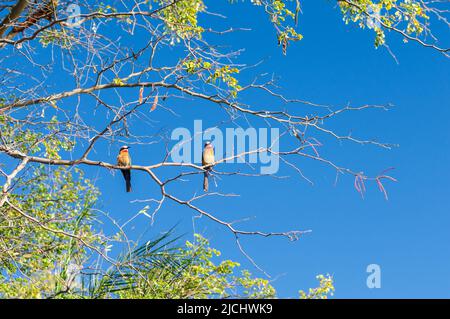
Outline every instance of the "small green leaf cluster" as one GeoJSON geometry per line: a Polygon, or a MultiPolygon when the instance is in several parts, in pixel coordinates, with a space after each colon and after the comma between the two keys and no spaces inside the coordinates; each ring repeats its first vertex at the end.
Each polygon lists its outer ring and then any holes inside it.
{"type": "Polygon", "coordinates": [[[326,299],[330,296],[334,296],[333,295],[335,288],[333,284],[333,278],[328,274],[326,275],[320,275],[316,276],[316,278],[319,282],[319,287],[315,288],[310,288],[308,292],[308,293],[301,291],[299,292],[300,296],[300,299],[326,299]]]}
{"type": "Polygon", "coordinates": [[[201,37],[204,30],[198,23],[198,14],[206,9],[203,0],[184,0],[178,1],[171,6],[172,0],[156,0],[160,5],[162,7],[168,5],[166,9],[162,10],[160,16],[165,23],[167,32],[174,35],[178,40],[182,39],[186,39],[194,37],[201,37]]]}
{"type": "Polygon", "coordinates": [[[193,75],[197,75],[201,76],[206,72],[206,76],[202,77],[206,83],[218,84],[223,83],[227,86],[230,91],[231,97],[236,97],[241,87],[237,78],[232,75],[239,73],[239,69],[235,67],[227,65],[222,65],[212,64],[211,62],[205,61],[201,58],[197,58],[195,59],[189,59],[185,60],[182,64],[184,69],[188,74],[193,75]]]}
{"type": "Polygon", "coordinates": [[[371,0],[350,0],[346,1],[339,1],[340,8],[344,16],[343,18],[346,24],[350,22],[357,23],[360,28],[366,28],[368,19],[373,21],[372,28],[375,33],[375,48],[385,44],[385,33],[386,29],[395,28],[409,35],[417,37],[424,33],[429,18],[426,14],[424,9],[420,1],[414,0],[381,0],[378,2],[371,0]]]}

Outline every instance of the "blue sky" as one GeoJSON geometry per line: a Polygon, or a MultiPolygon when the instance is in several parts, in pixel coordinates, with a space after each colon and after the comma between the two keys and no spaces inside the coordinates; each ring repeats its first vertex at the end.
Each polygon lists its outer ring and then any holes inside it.
{"type": "MultiPolygon", "coordinates": [[[[399,65],[384,48],[374,49],[372,31],[345,24],[333,1],[317,0],[303,0],[303,13],[299,18],[299,30],[304,36],[303,40],[290,46],[285,57],[276,43],[274,30],[261,9],[247,4],[223,5],[207,1],[209,10],[223,13],[228,19],[216,23],[220,26],[249,27],[253,30],[223,36],[223,41],[236,49],[245,48],[238,61],[250,64],[263,61],[253,74],[268,72],[278,76],[282,92],[289,97],[309,100],[338,107],[349,103],[354,106],[370,103],[396,105],[388,111],[370,110],[345,114],[332,122],[330,127],[342,133],[399,144],[398,148],[389,150],[327,139],[321,153],[339,164],[374,175],[389,167],[396,167],[391,173],[399,182],[385,184],[390,198],[386,201],[375,185],[369,183],[364,199],[354,190],[352,177],[341,177],[335,186],[335,172],[326,166],[303,160],[297,163],[314,183],[312,187],[287,167],[281,166],[280,175],[291,175],[290,179],[279,180],[268,177],[223,177],[213,189],[226,193],[233,192],[241,195],[237,198],[220,198],[204,200],[201,206],[227,220],[251,219],[240,224],[241,228],[249,230],[278,231],[312,229],[310,233],[295,242],[280,238],[248,237],[241,239],[245,249],[264,270],[270,274],[280,297],[298,297],[298,290],[316,286],[315,275],[329,273],[335,277],[336,298],[385,298],[450,297],[450,250],[448,246],[450,239],[450,171],[447,165],[450,161],[450,133],[448,127],[450,119],[450,88],[448,59],[434,51],[412,43],[406,44],[396,34],[387,34],[388,43],[397,57],[399,65]],[[381,289],[368,289],[366,285],[366,266],[373,263],[381,266],[381,289]]],[[[168,203],[159,213],[153,226],[145,216],[140,216],[127,230],[132,237],[138,236],[146,229],[150,238],[178,223],[177,230],[190,240],[193,227],[211,241],[212,246],[222,251],[224,258],[236,260],[256,275],[262,276],[239,251],[230,232],[205,218],[194,219],[190,210],[168,203]]],[[[133,172],[133,192],[126,195],[121,174],[114,175],[97,168],[86,168],[86,171],[103,193],[99,207],[123,222],[146,205],[131,201],[157,195],[157,188],[152,186],[144,173],[133,172]]],[[[205,103],[185,100],[170,104],[180,116],[175,117],[159,108],[152,114],[153,131],[136,121],[132,122],[135,132],[151,134],[163,128],[169,131],[179,126],[193,128],[194,119],[202,119],[205,128],[227,118],[224,113],[205,103]]],[[[134,164],[149,164],[160,160],[163,154],[159,146],[142,147],[136,144],[131,150],[134,164]]],[[[114,162],[119,145],[109,145],[101,141],[91,158],[114,162]]],[[[187,196],[201,191],[201,177],[197,176],[198,184],[188,183],[179,193],[187,196]]],[[[254,94],[249,97],[255,105],[264,103],[263,96],[254,94]]],[[[264,123],[255,121],[253,125],[260,128],[264,123]]],[[[250,80],[243,74],[240,81],[250,80]]],[[[140,35],[132,40],[139,43],[140,35]]]]}
{"type": "MultiPolygon", "coordinates": [[[[312,229],[311,233],[292,243],[284,239],[250,237],[242,240],[246,250],[264,270],[270,274],[280,297],[296,297],[298,290],[316,286],[315,275],[328,272],[334,276],[336,289],[335,298],[450,297],[450,251],[447,246],[450,239],[449,188],[450,173],[446,165],[450,160],[448,123],[450,86],[448,60],[434,51],[412,44],[403,44],[401,37],[388,33],[388,42],[399,61],[398,65],[385,49],[374,49],[372,32],[345,25],[339,12],[330,1],[303,1],[303,14],[299,19],[299,28],[305,39],[289,47],[286,57],[277,46],[273,29],[260,9],[243,4],[228,6],[208,5],[209,10],[224,13],[228,18],[222,25],[248,27],[253,31],[237,33],[223,38],[236,49],[246,48],[239,59],[249,64],[264,60],[257,71],[273,73],[280,77],[279,83],[285,95],[338,106],[350,103],[355,106],[370,103],[384,104],[391,103],[396,106],[387,112],[370,110],[345,115],[333,122],[333,127],[340,132],[400,144],[398,148],[390,150],[329,140],[323,148],[323,154],[332,158],[338,163],[374,175],[389,167],[396,167],[392,174],[399,182],[386,184],[390,200],[385,200],[374,184],[369,185],[365,200],[354,190],[352,178],[342,178],[334,186],[335,172],[325,166],[303,161],[300,166],[316,185],[311,186],[286,167],[280,170],[281,175],[290,174],[290,180],[275,180],[267,177],[253,178],[227,177],[219,181],[218,190],[241,194],[239,198],[209,200],[201,204],[222,218],[232,220],[251,217],[250,221],[241,224],[241,228],[280,231],[295,229],[312,229]],[[368,289],[366,285],[366,266],[372,263],[379,264],[382,272],[381,289],[368,289]]],[[[211,240],[211,244],[222,251],[224,257],[236,260],[260,275],[238,250],[231,234],[222,227],[204,219],[195,219],[195,229],[211,240]]],[[[215,125],[222,114],[196,102],[186,102],[175,110],[182,116],[166,124],[163,114],[159,119],[164,127],[193,127],[193,120],[202,119],[205,127],[215,125]]],[[[157,220],[151,231],[166,229],[179,221],[179,231],[192,232],[192,213],[171,204],[158,213],[157,220]]],[[[124,199],[144,198],[143,193],[103,199],[105,207],[115,207],[110,213],[119,216],[144,205],[125,203],[124,199]]],[[[133,179],[136,190],[145,188],[149,179],[141,173],[133,179]]],[[[122,186],[120,179],[114,183],[100,179],[98,185],[106,190],[122,186]]],[[[138,146],[132,152],[135,163],[146,160],[148,153],[142,154],[138,146]]],[[[263,103],[262,98],[256,95],[252,97],[254,104],[263,103]]],[[[200,191],[201,178],[195,191],[200,191]]]]}

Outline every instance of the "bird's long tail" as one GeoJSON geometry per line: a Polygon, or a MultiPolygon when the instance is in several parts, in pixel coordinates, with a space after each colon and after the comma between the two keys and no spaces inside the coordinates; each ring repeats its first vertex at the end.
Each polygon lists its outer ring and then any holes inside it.
{"type": "Polygon", "coordinates": [[[208,171],[205,171],[204,173],[203,188],[206,193],[208,190],[209,183],[208,180],[208,171]]]}
{"type": "Polygon", "coordinates": [[[131,192],[131,173],[129,169],[121,169],[122,173],[126,182],[126,192],[131,192]]]}

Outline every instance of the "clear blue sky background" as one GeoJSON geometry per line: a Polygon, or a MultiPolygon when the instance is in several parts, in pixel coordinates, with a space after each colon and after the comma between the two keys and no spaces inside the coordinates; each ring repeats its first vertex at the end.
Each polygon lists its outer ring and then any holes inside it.
{"type": "MultiPolygon", "coordinates": [[[[274,31],[261,9],[244,4],[230,6],[207,4],[210,11],[224,13],[228,20],[215,19],[216,26],[252,27],[252,32],[241,32],[225,37],[224,42],[236,49],[246,48],[239,60],[251,64],[264,59],[264,64],[253,72],[272,72],[281,77],[279,82],[285,95],[338,106],[349,103],[353,105],[394,103],[395,107],[387,112],[379,111],[355,112],[335,120],[332,127],[344,134],[351,132],[356,135],[400,144],[399,148],[388,151],[371,146],[361,146],[329,140],[321,152],[341,164],[374,175],[389,167],[396,167],[392,174],[399,183],[386,183],[390,200],[385,200],[374,184],[370,184],[364,201],[353,187],[353,178],[342,178],[334,186],[335,172],[327,167],[302,160],[300,166],[315,183],[312,187],[285,166],[280,171],[280,175],[290,174],[291,179],[226,177],[219,181],[218,191],[240,193],[240,198],[218,198],[202,202],[202,206],[226,220],[236,220],[247,217],[253,218],[239,225],[245,230],[284,231],[294,229],[311,229],[312,233],[293,243],[285,239],[251,237],[242,239],[245,249],[271,277],[280,297],[296,297],[298,290],[316,286],[315,275],[328,272],[335,277],[336,297],[374,298],[409,297],[450,297],[450,251],[449,170],[446,164],[450,162],[449,103],[450,84],[448,60],[434,51],[412,43],[405,45],[397,35],[388,35],[388,41],[399,61],[399,66],[385,49],[373,49],[373,32],[345,25],[339,12],[332,1],[303,1],[303,14],[299,19],[299,28],[305,39],[289,47],[287,56],[283,56],[276,44],[274,31]],[[379,264],[382,272],[382,289],[368,289],[366,285],[366,266],[372,263],[379,264]]],[[[145,205],[130,200],[147,198],[157,192],[145,174],[133,173],[134,193],[122,194],[123,182],[119,173],[111,183],[111,176],[95,168],[96,183],[104,193],[101,204],[113,217],[125,220],[145,205]]],[[[193,129],[194,119],[202,119],[204,127],[216,125],[225,115],[209,105],[188,100],[177,103],[176,111],[181,117],[175,118],[161,109],[153,115],[155,132],[161,127],[170,130],[179,126],[193,129]]],[[[136,235],[148,228],[149,237],[178,223],[177,232],[193,233],[193,212],[169,203],[159,212],[153,228],[143,215],[127,231],[136,235]]],[[[222,251],[223,257],[239,261],[257,275],[262,276],[239,251],[231,234],[221,226],[203,218],[195,221],[195,230],[211,240],[211,245],[222,251]]],[[[161,155],[156,147],[141,149],[136,145],[132,150],[134,164],[159,161],[161,155]]],[[[201,191],[201,179],[198,175],[198,184],[187,184],[183,195],[188,196],[201,191]]],[[[261,95],[253,95],[252,103],[263,104],[261,95]]],[[[110,161],[114,161],[116,151],[112,145],[110,161]]]]}
{"type": "MultiPolygon", "coordinates": [[[[219,12],[227,16],[218,26],[251,27],[252,31],[226,35],[223,41],[236,49],[245,48],[240,61],[251,64],[264,59],[263,64],[251,72],[272,72],[280,77],[279,84],[286,95],[335,106],[392,103],[396,106],[388,112],[371,110],[346,114],[332,122],[331,127],[343,134],[351,132],[355,135],[400,144],[398,148],[391,150],[328,140],[321,153],[339,164],[374,175],[389,167],[396,167],[392,174],[399,181],[385,183],[390,196],[387,202],[374,184],[370,184],[364,199],[354,190],[352,177],[344,177],[334,186],[335,172],[328,167],[303,160],[297,163],[314,182],[314,186],[308,184],[287,167],[282,167],[280,175],[291,175],[287,181],[268,178],[223,177],[218,183],[219,191],[239,193],[240,197],[202,201],[202,207],[215,212],[221,219],[236,220],[247,217],[252,219],[239,225],[247,230],[282,231],[297,229],[312,229],[311,233],[293,243],[285,239],[249,237],[241,239],[245,249],[263,269],[270,274],[280,297],[298,297],[298,290],[316,286],[315,275],[327,273],[334,275],[337,298],[450,297],[450,210],[449,191],[450,133],[448,127],[450,120],[450,88],[448,59],[434,51],[412,43],[404,44],[398,35],[388,34],[388,43],[398,58],[399,64],[383,49],[374,49],[372,31],[345,25],[334,1],[303,0],[303,14],[299,19],[299,30],[304,36],[303,40],[290,46],[285,57],[276,43],[274,31],[261,9],[247,4],[221,5],[212,1],[206,2],[210,11],[219,12]],[[380,289],[368,289],[366,285],[366,266],[373,263],[381,265],[382,276],[380,289]]],[[[103,193],[99,207],[123,222],[146,205],[130,202],[135,199],[145,199],[158,192],[144,173],[133,173],[133,192],[126,195],[121,174],[113,176],[99,168],[85,168],[103,193]]],[[[152,112],[153,132],[146,127],[141,129],[138,121],[132,122],[136,132],[151,134],[162,128],[169,130],[181,126],[193,129],[193,119],[202,119],[205,127],[217,124],[226,115],[210,105],[186,100],[172,105],[180,115],[177,119],[161,109],[152,112]]],[[[146,229],[148,239],[178,223],[177,232],[187,234],[184,239],[190,239],[193,231],[193,215],[190,210],[168,203],[159,213],[153,227],[145,216],[140,216],[127,231],[132,236],[138,236],[146,229]]],[[[239,261],[257,275],[262,276],[239,251],[231,234],[221,226],[203,218],[195,220],[195,229],[209,239],[212,246],[221,250],[225,258],[239,261]]],[[[134,164],[154,163],[162,159],[158,146],[144,148],[136,145],[131,150],[134,164]]],[[[114,162],[119,145],[108,146],[102,142],[91,158],[114,162]]],[[[197,176],[196,183],[187,183],[181,194],[188,196],[201,191],[201,177],[197,176]]],[[[251,95],[254,105],[264,103],[262,95],[251,95]]],[[[241,81],[250,80],[243,75],[241,81]]],[[[138,36],[132,40],[138,44],[138,36]]],[[[254,122],[260,128],[263,123],[254,122]]]]}

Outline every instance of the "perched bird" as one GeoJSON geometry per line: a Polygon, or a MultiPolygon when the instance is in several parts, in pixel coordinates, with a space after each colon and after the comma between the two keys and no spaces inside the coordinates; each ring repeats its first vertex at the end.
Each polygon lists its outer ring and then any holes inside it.
{"type": "MultiPolygon", "coordinates": [[[[122,146],[120,149],[119,154],[117,157],[117,165],[127,167],[131,166],[131,159],[128,151],[129,147],[127,146],[122,146]]],[[[126,192],[130,192],[131,190],[131,173],[130,169],[121,169],[123,175],[126,182],[126,192]]]]}
{"type": "MultiPolygon", "coordinates": [[[[204,148],[202,156],[202,165],[204,166],[213,164],[215,160],[214,157],[214,149],[211,143],[212,142],[207,141],[204,146],[204,148]]],[[[204,177],[203,188],[206,193],[208,190],[208,179],[209,171],[210,171],[212,167],[210,166],[205,168],[204,177]]]]}

